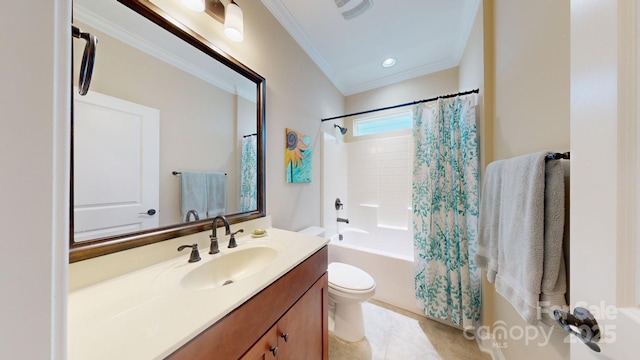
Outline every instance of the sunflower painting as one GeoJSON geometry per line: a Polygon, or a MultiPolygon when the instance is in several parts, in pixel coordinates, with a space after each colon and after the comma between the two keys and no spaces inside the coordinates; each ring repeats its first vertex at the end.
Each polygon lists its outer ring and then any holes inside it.
{"type": "Polygon", "coordinates": [[[287,142],[285,152],[285,163],[287,183],[292,183],[311,182],[311,137],[300,133],[290,129],[285,128],[287,142]]]}

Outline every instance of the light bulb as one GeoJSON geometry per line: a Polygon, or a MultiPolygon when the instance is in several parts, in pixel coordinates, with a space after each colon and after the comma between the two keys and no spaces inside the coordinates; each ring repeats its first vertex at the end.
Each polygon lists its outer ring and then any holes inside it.
{"type": "Polygon", "coordinates": [[[225,11],[225,15],[224,32],[227,37],[234,41],[239,42],[243,40],[243,14],[241,9],[235,2],[231,1],[227,6],[225,11]]]}
{"type": "Polygon", "coordinates": [[[205,11],[205,0],[182,0],[183,3],[190,9],[194,11],[201,12],[205,11]]]}

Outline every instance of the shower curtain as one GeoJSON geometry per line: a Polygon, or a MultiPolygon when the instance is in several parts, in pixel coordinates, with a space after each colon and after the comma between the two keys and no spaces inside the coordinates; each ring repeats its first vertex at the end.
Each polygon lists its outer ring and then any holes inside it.
{"type": "Polygon", "coordinates": [[[240,211],[243,212],[257,209],[257,136],[253,135],[242,138],[241,161],[241,171],[240,204],[240,211]]]}
{"type": "Polygon", "coordinates": [[[444,320],[466,329],[470,328],[479,320],[480,302],[480,272],[472,260],[477,244],[478,211],[479,207],[478,143],[475,112],[476,93],[418,105],[414,117],[414,163],[412,193],[414,243],[415,288],[417,301],[428,317],[444,320]]]}

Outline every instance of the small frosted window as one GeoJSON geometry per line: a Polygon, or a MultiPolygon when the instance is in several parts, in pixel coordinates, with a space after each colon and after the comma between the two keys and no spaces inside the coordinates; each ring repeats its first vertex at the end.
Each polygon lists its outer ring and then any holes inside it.
{"type": "Polygon", "coordinates": [[[355,136],[360,136],[378,134],[402,130],[412,129],[413,124],[412,113],[411,110],[389,115],[372,117],[360,119],[354,121],[354,132],[355,136]]]}

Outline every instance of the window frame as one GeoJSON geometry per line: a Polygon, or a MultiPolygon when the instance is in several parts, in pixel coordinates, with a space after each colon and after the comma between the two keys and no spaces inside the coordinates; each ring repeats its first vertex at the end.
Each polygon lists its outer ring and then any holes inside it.
{"type": "MultiPolygon", "coordinates": [[[[375,135],[380,135],[402,131],[411,131],[413,128],[413,109],[406,109],[398,110],[384,114],[380,114],[358,118],[353,120],[353,137],[359,137],[375,135]],[[397,123],[401,126],[406,122],[407,118],[410,120],[410,127],[402,127],[387,129],[381,131],[367,132],[363,134],[360,126],[366,123],[379,122],[383,123],[383,122],[387,121],[391,122],[397,119],[397,123]]],[[[387,126],[394,126],[391,124],[387,126]]]]}

